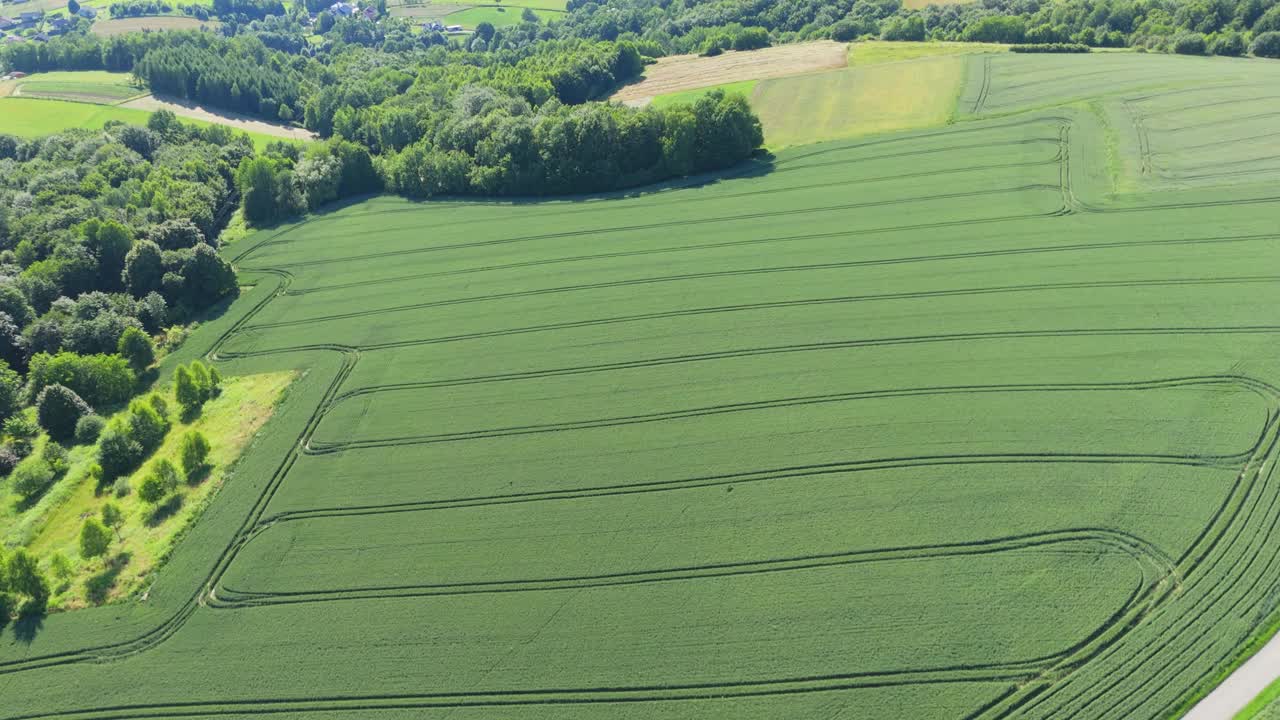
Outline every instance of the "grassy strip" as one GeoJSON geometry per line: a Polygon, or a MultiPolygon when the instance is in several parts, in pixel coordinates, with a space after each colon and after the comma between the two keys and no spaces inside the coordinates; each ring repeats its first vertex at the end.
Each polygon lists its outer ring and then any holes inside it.
{"type": "MultiPolygon", "coordinates": [[[[10,532],[47,564],[59,552],[71,561],[71,574],[56,581],[50,609],[57,611],[86,606],[86,584],[109,573],[115,581],[104,599],[113,600],[133,595],[170,553],[177,540],[200,515],[219,488],[233,475],[229,470],[253,436],[272,415],[279,397],[294,375],[286,371],[225,379],[222,394],[208,402],[200,416],[185,423],[171,411],[173,426],[155,455],[127,480],[136,489],[154,461],[165,457],[178,464],[181,438],[190,430],[200,430],[211,442],[211,473],[198,482],[183,486],[179,502],[164,506],[157,514],[133,493],[120,497],[88,480],[86,473],[93,460],[93,447],[77,447],[72,468],[49,496],[41,511],[31,512],[10,532]],[[79,560],[78,539],[84,520],[98,514],[105,502],[114,502],[127,517],[121,539],[112,544],[112,562],[79,560]]],[[[170,388],[163,391],[172,411],[178,406],[170,388]]]]}
{"type": "Polygon", "coordinates": [[[745,94],[750,100],[759,81],[754,79],[734,82],[660,95],[653,98],[651,102],[651,107],[662,108],[679,104],[690,104],[714,90],[723,90],[727,92],[739,92],[745,94]]]}
{"type": "MultiPolygon", "coordinates": [[[[40,137],[74,128],[101,129],[107,122],[117,121],[145,127],[151,113],[146,111],[87,103],[34,98],[7,97],[0,100],[0,132],[26,138],[40,137]]],[[[247,132],[258,150],[265,148],[266,144],[282,139],[259,133],[247,132]]],[[[206,127],[215,123],[183,117],[181,122],[206,127]]]]}
{"type": "Polygon", "coordinates": [[[850,44],[848,57],[850,66],[863,66],[911,60],[926,57],[947,56],[994,52],[1007,52],[1009,46],[991,43],[965,42],[912,42],[878,41],[873,40],[850,44]]]}

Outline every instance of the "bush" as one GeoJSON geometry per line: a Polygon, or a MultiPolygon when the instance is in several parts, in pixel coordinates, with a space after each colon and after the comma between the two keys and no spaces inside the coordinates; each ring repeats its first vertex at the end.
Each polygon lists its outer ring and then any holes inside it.
{"type": "Polygon", "coordinates": [[[1280,58],[1280,32],[1273,31],[1262,33],[1256,36],[1250,48],[1250,52],[1254,55],[1259,57],[1274,58],[1280,58]]]}
{"type": "Polygon", "coordinates": [[[123,358],[117,355],[80,355],[69,352],[60,352],[55,355],[39,353],[32,357],[28,377],[30,385],[29,396],[34,400],[47,385],[58,384],[66,386],[92,406],[98,408],[124,402],[132,395],[136,376],[123,358]]]}
{"type": "Polygon", "coordinates": [[[1189,32],[1178,35],[1174,40],[1173,49],[1175,53],[1185,55],[1204,55],[1207,49],[1205,35],[1198,33],[1189,32]]]}
{"type": "Polygon", "coordinates": [[[105,419],[98,415],[90,413],[83,416],[77,421],[74,433],[74,439],[77,444],[86,445],[91,444],[97,440],[106,424],[105,419]]]}
{"type": "Polygon", "coordinates": [[[31,451],[34,440],[40,432],[40,427],[31,413],[25,412],[13,416],[4,423],[4,432],[12,438],[12,448],[20,458],[28,455],[31,451]]]}
{"type": "Polygon", "coordinates": [[[1245,53],[1246,47],[1245,41],[1239,33],[1231,32],[1225,32],[1214,39],[1209,48],[1210,53],[1218,56],[1237,57],[1241,56],[1245,53]]]}
{"type": "Polygon", "coordinates": [[[63,385],[53,384],[44,388],[37,399],[37,415],[40,426],[44,428],[52,439],[63,441],[73,437],[80,419],[91,414],[92,410],[79,395],[63,385]]]}
{"type": "Polygon", "coordinates": [[[121,334],[118,344],[118,353],[127,360],[131,368],[136,372],[142,372],[154,362],[155,358],[154,346],[150,338],[141,330],[135,327],[129,327],[121,334]]]}
{"type": "Polygon", "coordinates": [[[139,486],[138,491],[139,498],[145,502],[154,505],[160,503],[169,493],[176,489],[181,479],[177,469],[169,459],[160,459],[153,464],[149,473],[139,486]]]}
{"type": "Polygon", "coordinates": [[[963,36],[966,41],[1005,43],[1005,44],[1020,43],[1024,40],[1026,33],[1025,21],[1021,17],[998,15],[991,15],[982,18],[970,25],[965,31],[963,36]]]}
{"type": "Polygon", "coordinates": [[[150,453],[160,446],[169,428],[169,424],[167,420],[161,417],[152,405],[141,400],[136,400],[130,403],[128,422],[130,436],[142,449],[144,453],[150,453]]]}
{"type": "Polygon", "coordinates": [[[111,480],[130,473],[140,464],[146,453],[142,446],[132,437],[128,424],[121,418],[109,423],[101,435],[98,447],[98,463],[102,468],[104,479],[111,480]]]}
{"type": "Polygon", "coordinates": [[[30,500],[46,490],[55,477],[54,471],[44,459],[32,457],[19,463],[12,473],[13,491],[25,500],[30,500]]]}
{"type": "Polygon", "coordinates": [[[1042,44],[1032,44],[1014,45],[1009,48],[1010,52],[1021,53],[1086,53],[1091,52],[1091,48],[1087,45],[1076,43],[1044,43],[1042,44]]]}
{"type": "Polygon", "coordinates": [[[183,437],[180,452],[182,467],[189,479],[195,477],[205,468],[207,459],[210,449],[210,445],[205,436],[198,431],[192,430],[183,437]]]}
{"type": "Polygon", "coordinates": [[[838,22],[833,25],[831,31],[831,39],[837,42],[849,42],[857,38],[860,29],[858,24],[846,19],[838,22]]]}
{"type": "Polygon", "coordinates": [[[7,477],[19,463],[20,459],[10,446],[5,445],[0,448],[0,476],[7,477]]]}
{"type": "Polygon", "coordinates": [[[770,38],[767,30],[760,27],[750,27],[744,29],[733,39],[732,48],[737,51],[747,51],[757,49],[765,48],[770,46],[770,38]]]}
{"type": "Polygon", "coordinates": [[[58,443],[51,440],[45,443],[39,458],[44,461],[54,473],[55,477],[60,476],[66,472],[69,468],[69,455],[66,449],[58,443]]]}

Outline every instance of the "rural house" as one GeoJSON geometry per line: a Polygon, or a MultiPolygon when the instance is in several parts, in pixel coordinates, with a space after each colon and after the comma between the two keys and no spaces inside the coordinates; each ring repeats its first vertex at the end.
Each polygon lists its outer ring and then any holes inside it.
{"type": "Polygon", "coordinates": [[[333,4],[330,8],[330,10],[334,15],[344,17],[349,17],[354,14],[357,8],[354,4],[345,2],[340,2],[333,4]]]}
{"type": "Polygon", "coordinates": [[[19,24],[17,22],[9,18],[0,16],[0,30],[7,30],[11,28],[15,27],[19,24]]]}
{"type": "Polygon", "coordinates": [[[81,17],[92,20],[96,18],[97,12],[95,8],[84,6],[82,6],[79,10],[77,14],[81,17]]]}
{"type": "Polygon", "coordinates": [[[19,22],[24,25],[33,24],[42,19],[44,15],[43,11],[26,11],[19,14],[19,22]]]}

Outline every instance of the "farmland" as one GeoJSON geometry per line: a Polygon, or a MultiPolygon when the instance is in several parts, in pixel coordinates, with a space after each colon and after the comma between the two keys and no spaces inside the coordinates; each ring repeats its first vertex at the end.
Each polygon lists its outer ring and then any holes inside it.
{"type": "Polygon", "coordinates": [[[642,81],[624,87],[614,94],[613,100],[636,104],[646,104],[651,97],[716,85],[820,71],[826,69],[844,67],[847,63],[845,46],[831,41],[820,41],[742,52],[729,52],[713,57],[687,55],[664,57],[647,68],[642,81]]]}
{"type": "Polygon", "coordinates": [[[565,0],[518,0],[513,3],[471,0],[460,0],[440,3],[435,0],[414,0],[407,2],[400,0],[394,0],[388,4],[390,15],[427,20],[438,20],[447,24],[456,24],[470,29],[482,22],[488,22],[498,27],[520,24],[523,10],[527,8],[534,11],[542,22],[555,19],[565,12],[565,0]]]}
{"type": "Polygon", "coordinates": [[[146,91],[133,84],[131,75],[127,73],[116,73],[100,71],[82,71],[78,72],[57,72],[41,73],[24,79],[11,81],[10,96],[85,102],[97,104],[112,105],[146,93],[146,91]]]}
{"type": "Polygon", "coordinates": [[[92,32],[103,37],[109,37],[143,31],[216,29],[219,24],[215,21],[202,21],[193,17],[178,15],[160,15],[97,20],[92,26],[92,32]]]}
{"type": "Polygon", "coordinates": [[[952,125],[799,146],[695,186],[604,198],[500,202],[368,200],[249,236],[226,249],[250,289],[179,349],[177,361],[208,353],[228,377],[299,370],[286,400],[141,602],[77,611],[6,629],[0,647],[0,695],[32,700],[0,711],[5,719],[257,716],[292,718],[813,718],[1164,718],[1177,711],[1269,623],[1280,586],[1280,372],[1277,256],[1280,160],[1265,151],[1280,63],[1129,55],[942,57],[866,68],[949,62],[952,125]]]}

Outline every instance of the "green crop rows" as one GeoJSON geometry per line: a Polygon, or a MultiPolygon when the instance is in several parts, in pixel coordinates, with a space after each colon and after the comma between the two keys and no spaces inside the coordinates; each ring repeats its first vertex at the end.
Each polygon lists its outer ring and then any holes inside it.
{"type": "Polygon", "coordinates": [[[504,203],[371,200],[249,238],[227,249],[252,289],[188,342],[175,361],[208,351],[228,373],[304,368],[276,418],[141,602],[78,612],[4,630],[0,670],[1,718],[536,718],[1163,718],[1175,712],[1267,624],[1280,598],[1280,316],[1280,160],[1265,151],[1280,64],[1129,55],[1067,56],[973,57],[955,126],[804,147],[712,183],[621,198],[504,203]]]}

